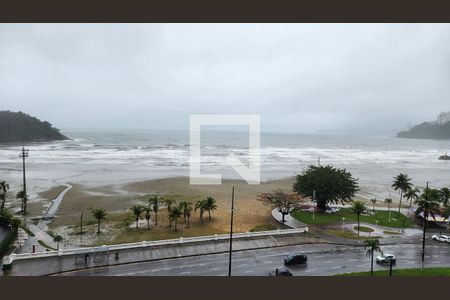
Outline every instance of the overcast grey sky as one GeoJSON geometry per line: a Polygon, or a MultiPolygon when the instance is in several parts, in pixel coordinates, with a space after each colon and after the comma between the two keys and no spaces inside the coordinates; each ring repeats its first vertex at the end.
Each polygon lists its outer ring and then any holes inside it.
{"type": "Polygon", "coordinates": [[[0,110],[20,110],[48,121],[60,128],[187,128],[190,113],[260,113],[264,131],[314,132],[330,130],[338,132],[351,132],[383,130],[395,132],[406,125],[434,119],[441,110],[450,110],[450,25],[444,24],[0,24],[0,110]]]}

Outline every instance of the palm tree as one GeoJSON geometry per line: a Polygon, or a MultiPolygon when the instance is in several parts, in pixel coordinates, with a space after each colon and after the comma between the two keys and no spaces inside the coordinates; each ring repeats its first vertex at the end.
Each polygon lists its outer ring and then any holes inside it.
{"type": "Polygon", "coordinates": [[[8,185],[5,181],[1,181],[0,184],[0,200],[1,202],[0,209],[3,210],[5,206],[6,198],[6,194],[9,189],[9,183],[8,185]]]}
{"type": "Polygon", "coordinates": [[[159,204],[162,203],[163,199],[159,196],[157,195],[153,196],[149,199],[149,205],[150,205],[152,209],[155,214],[155,225],[158,225],[157,217],[159,209],[159,204]]]}
{"type": "Polygon", "coordinates": [[[371,258],[371,266],[370,275],[373,275],[373,268],[374,252],[380,252],[381,254],[383,253],[379,244],[379,240],[377,239],[366,239],[368,240],[364,240],[364,247],[365,249],[369,248],[366,253],[367,256],[371,258]]]}
{"type": "Polygon", "coordinates": [[[391,212],[390,208],[391,210],[392,199],[390,198],[386,198],[385,201],[386,204],[387,202],[388,206],[388,219],[390,224],[391,218],[391,213],[389,212],[391,212]]]}
{"type": "Polygon", "coordinates": [[[400,215],[400,212],[403,195],[409,190],[412,189],[413,186],[410,179],[407,174],[402,174],[401,172],[398,176],[394,177],[394,182],[393,180],[392,188],[397,191],[400,191],[400,199],[398,211],[398,215],[400,215]]]}
{"type": "Polygon", "coordinates": [[[16,196],[17,199],[21,199],[22,201],[22,214],[24,215],[26,214],[27,206],[27,202],[28,198],[25,192],[23,191],[19,191],[16,196]]]}
{"type": "Polygon", "coordinates": [[[211,215],[211,211],[217,210],[216,200],[215,199],[211,197],[207,197],[204,201],[205,201],[206,205],[205,209],[208,211],[209,217],[209,221],[211,221],[212,220],[211,215]]]}
{"type": "Polygon", "coordinates": [[[377,199],[375,198],[370,199],[371,203],[372,201],[373,207],[373,212],[375,212],[375,205],[377,201],[377,199]]]}
{"type": "Polygon", "coordinates": [[[174,231],[177,232],[177,227],[178,219],[183,216],[183,214],[182,209],[178,206],[174,206],[176,207],[172,207],[170,211],[170,216],[171,221],[174,221],[174,231]]]}
{"type": "Polygon", "coordinates": [[[428,220],[430,214],[435,220],[435,213],[439,213],[439,203],[432,198],[429,198],[428,195],[429,187],[428,189],[428,185],[424,192],[415,202],[415,203],[418,207],[416,211],[416,215],[419,215],[422,211],[423,213],[423,230],[422,253],[422,266],[423,268],[423,264],[425,255],[425,243],[426,239],[425,239],[428,220]]]}
{"type": "Polygon", "coordinates": [[[141,217],[141,214],[144,212],[145,208],[144,206],[140,205],[135,205],[130,208],[130,209],[133,213],[135,216],[136,225],[136,229],[138,229],[138,222],[141,217]]]}
{"type": "Polygon", "coordinates": [[[365,206],[364,202],[360,201],[354,201],[352,204],[351,209],[357,216],[357,221],[358,225],[357,228],[358,232],[358,236],[359,238],[360,228],[360,215],[367,210],[366,206],[365,206]]]}
{"type": "Polygon", "coordinates": [[[147,226],[148,224],[147,228],[150,229],[150,220],[151,214],[150,216],[151,211],[149,207],[144,207],[145,217],[145,218],[147,221],[147,226]]]}
{"type": "Polygon", "coordinates": [[[190,224],[189,223],[190,216],[193,209],[192,204],[192,202],[191,202],[184,201],[180,203],[180,208],[181,208],[183,213],[184,223],[185,223],[187,228],[189,228],[190,224]]]}
{"type": "Polygon", "coordinates": [[[97,221],[98,225],[97,234],[100,234],[100,228],[101,220],[106,219],[106,214],[107,216],[106,210],[101,208],[97,208],[95,209],[91,209],[91,212],[93,216],[97,221]]]}
{"type": "Polygon", "coordinates": [[[175,200],[171,199],[168,199],[164,200],[164,202],[166,206],[168,213],[169,223],[169,227],[173,226],[172,225],[172,218],[170,217],[170,213],[172,208],[172,204],[173,206],[176,202],[175,200]]]}
{"type": "Polygon", "coordinates": [[[413,199],[414,201],[418,199],[419,197],[420,190],[417,188],[412,188],[405,193],[405,197],[410,201],[409,207],[411,208],[413,199]]]}
{"type": "Polygon", "coordinates": [[[445,187],[440,190],[440,202],[446,207],[448,206],[450,197],[450,189],[445,187]]]}
{"type": "Polygon", "coordinates": [[[199,211],[200,220],[202,224],[204,223],[203,216],[204,213],[206,209],[207,205],[205,200],[198,200],[195,205],[195,207],[194,211],[200,210],[199,211]]]}
{"type": "Polygon", "coordinates": [[[59,246],[61,241],[63,240],[62,236],[58,235],[56,235],[53,240],[53,241],[57,243],[57,250],[59,250],[59,246]]]}

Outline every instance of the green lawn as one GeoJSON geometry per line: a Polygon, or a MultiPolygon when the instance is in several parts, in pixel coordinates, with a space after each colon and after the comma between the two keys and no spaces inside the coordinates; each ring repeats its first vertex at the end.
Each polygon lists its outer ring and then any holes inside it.
{"type": "MultiPolygon", "coordinates": [[[[373,232],[375,231],[371,228],[364,226],[359,226],[359,231],[362,232],[373,232]]],[[[356,226],[355,225],[354,230],[358,230],[358,226],[356,226]]]]}
{"type": "MultiPolygon", "coordinates": [[[[364,236],[360,236],[358,237],[357,233],[355,233],[345,230],[346,231],[338,230],[325,230],[325,233],[327,233],[341,237],[351,239],[365,240],[369,238],[369,237],[364,236]]],[[[372,239],[381,238],[378,236],[371,236],[372,239]]]]}
{"type": "MultiPolygon", "coordinates": [[[[335,213],[327,213],[315,212],[313,221],[313,213],[305,211],[298,210],[292,213],[293,217],[302,222],[308,224],[329,224],[338,222],[342,222],[342,218],[345,217],[345,222],[356,222],[357,220],[356,215],[352,212],[350,208],[342,208],[339,212],[335,213]]],[[[398,218],[396,211],[391,211],[391,220],[389,223],[389,218],[388,211],[384,211],[376,210],[374,215],[366,216],[361,215],[360,220],[362,222],[373,224],[376,224],[376,220],[378,220],[378,225],[389,227],[398,228],[402,228],[404,223],[404,227],[407,228],[411,227],[412,223],[407,217],[401,214],[398,218]]]]}
{"type": "MultiPolygon", "coordinates": [[[[420,268],[408,269],[393,269],[392,276],[450,276],[450,268],[446,268],[440,267],[442,268],[425,268],[422,272],[420,268]]],[[[370,272],[368,270],[367,272],[362,272],[352,273],[340,274],[336,276],[370,276],[370,272]]],[[[380,277],[385,276],[389,276],[389,270],[384,270],[374,271],[373,276],[377,276],[380,277]]]]}

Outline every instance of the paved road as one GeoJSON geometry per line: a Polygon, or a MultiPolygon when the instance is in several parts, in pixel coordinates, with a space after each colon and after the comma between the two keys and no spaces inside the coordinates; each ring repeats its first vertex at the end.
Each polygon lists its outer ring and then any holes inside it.
{"type": "MultiPolygon", "coordinates": [[[[275,267],[282,267],[283,258],[288,254],[296,252],[306,253],[308,257],[308,265],[300,267],[289,267],[293,274],[297,276],[320,276],[351,272],[366,271],[370,270],[370,259],[366,257],[363,247],[345,246],[337,246],[326,244],[316,244],[312,245],[290,246],[284,247],[244,251],[233,253],[233,261],[232,276],[263,276],[275,267]]],[[[215,254],[189,257],[137,263],[64,273],[63,276],[226,276],[228,272],[228,254],[215,254]]],[[[401,245],[391,245],[383,246],[383,252],[396,255],[398,262],[395,268],[407,268],[420,267],[421,244],[403,244],[401,245]]],[[[430,241],[426,251],[426,267],[450,266],[450,245],[430,241]]],[[[375,270],[388,269],[388,266],[379,266],[375,264],[375,270]]]]}

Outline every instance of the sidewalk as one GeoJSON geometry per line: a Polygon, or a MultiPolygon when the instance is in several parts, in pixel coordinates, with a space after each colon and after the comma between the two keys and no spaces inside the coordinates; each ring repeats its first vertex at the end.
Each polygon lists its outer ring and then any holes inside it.
{"type": "Polygon", "coordinates": [[[290,214],[286,215],[285,216],[285,221],[283,224],[282,219],[282,215],[278,210],[277,208],[276,208],[272,210],[272,216],[280,223],[288,227],[296,229],[297,228],[303,228],[308,227],[308,225],[299,221],[291,216],[290,214]]]}
{"type": "MultiPolygon", "coordinates": [[[[17,249],[15,253],[19,254],[20,253],[32,253],[33,244],[35,247],[35,252],[45,252],[46,248],[39,244],[38,241],[39,239],[49,246],[56,249],[58,244],[53,241],[53,237],[46,232],[44,230],[33,224],[28,224],[28,229],[35,235],[34,237],[30,236],[24,241],[22,246],[17,249]]],[[[60,249],[62,249],[63,243],[60,243],[60,249]]]]}

